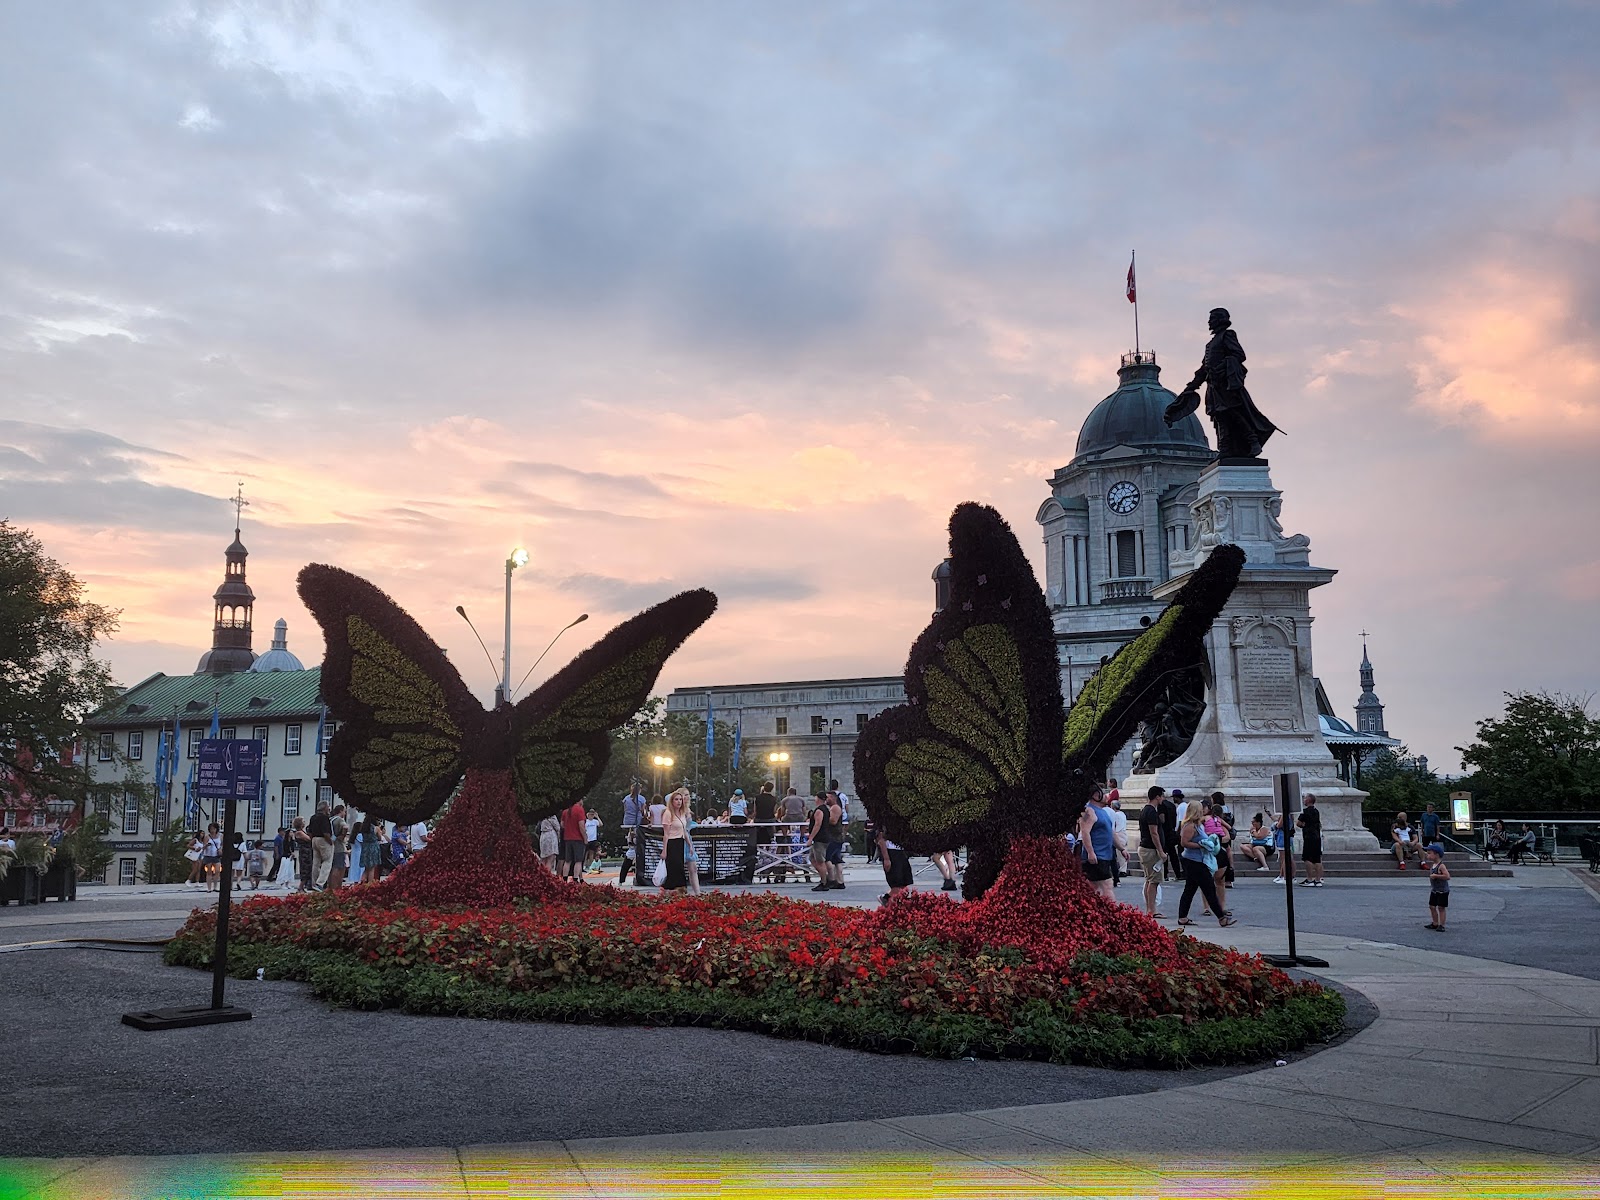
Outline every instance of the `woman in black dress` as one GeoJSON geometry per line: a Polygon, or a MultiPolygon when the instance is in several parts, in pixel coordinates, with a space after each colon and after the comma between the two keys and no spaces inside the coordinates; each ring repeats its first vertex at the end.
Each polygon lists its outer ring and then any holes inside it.
{"type": "Polygon", "coordinates": [[[662,888],[667,891],[687,888],[689,882],[685,866],[685,849],[687,844],[689,815],[689,803],[687,791],[679,788],[668,797],[663,817],[664,856],[666,864],[666,873],[662,888]]]}

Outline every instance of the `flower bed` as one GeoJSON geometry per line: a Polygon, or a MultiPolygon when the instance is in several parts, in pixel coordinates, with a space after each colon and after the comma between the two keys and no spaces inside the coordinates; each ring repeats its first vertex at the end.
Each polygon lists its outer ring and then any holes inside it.
{"type": "MultiPolygon", "coordinates": [[[[317,994],[346,1005],[525,1019],[693,1024],[749,1029],[869,1049],[945,1055],[997,1055],[1110,1065],[1183,1065],[1251,1059],[1325,1038],[1341,1028],[1343,998],[1267,966],[1257,958],[1170,934],[1135,910],[1095,895],[1058,840],[1016,842],[1000,879],[981,900],[961,905],[936,895],[906,896],[876,911],[804,902],[763,894],[665,898],[548,879],[537,898],[486,908],[423,907],[408,901],[402,867],[395,887],[353,888],[336,895],[252,898],[236,906],[230,928],[230,968],[236,973],[309,980],[317,994]]],[[[215,914],[197,911],[167,949],[168,962],[209,966],[215,914]]]]}

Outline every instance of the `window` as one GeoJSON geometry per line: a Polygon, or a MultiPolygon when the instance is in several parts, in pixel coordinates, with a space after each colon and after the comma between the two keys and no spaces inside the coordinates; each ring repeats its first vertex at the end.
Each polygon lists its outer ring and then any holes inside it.
{"type": "Polygon", "coordinates": [[[113,761],[114,756],[114,743],[115,735],[111,732],[104,732],[99,735],[98,741],[97,760],[101,762],[113,761]]]}
{"type": "Polygon", "coordinates": [[[809,782],[811,795],[820,795],[826,790],[827,778],[825,766],[811,766],[809,770],[809,782]]]}
{"type": "Polygon", "coordinates": [[[826,732],[826,720],[823,716],[813,715],[811,718],[811,733],[816,734],[820,734],[826,732]]]}
{"type": "Polygon", "coordinates": [[[775,720],[775,733],[778,735],[787,735],[789,731],[788,728],[788,717],[777,717],[775,720]]]}
{"type": "Polygon", "coordinates": [[[329,804],[331,809],[333,802],[333,790],[330,784],[324,783],[320,783],[317,788],[317,797],[319,803],[325,802],[329,804]]]}
{"type": "Polygon", "coordinates": [[[318,742],[317,753],[322,754],[326,753],[332,738],[338,730],[339,723],[330,719],[325,719],[321,726],[318,742]]]}
{"type": "Polygon", "coordinates": [[[124,835],[138,834],[140,819],[139,803],[137,795],[131,792],[126,792],[123,797],[122,814],[122,831],[124,835]]]}
{"type": "Polygon", "coordinates": [[[97,814],[101,817],[108,820],[110,819],[110,798],[103,794],[96,797],[94,801],[94,807],[97,814]]]}
{"type": "Polygon", "coordinates": [[[191,728],[188,732],[187,759],[198,759],[200,743],[204,732],[198,728],[191,728]]]}
{"type": "Polygon", "coordinates": [[[262,790],[258,788],[256,796],[249,803],[247,815],[247,825],[246,832],[258,834],[264,832],[265,822],[266,798],[262,790]]]}
{"type": "Polygon", "coordinates": [[[166,832],[169,822],[169,813],[170,801],[163,801],[158,798],[154,809],[152,826],[154,834],[161,834],[166,832]]]}
{"type": "Polygon", "coordinates": [[[143,732],[139,730],[132,730],[127,734],[127,757],[134,762],[142,759],[143,739],[143,732]]]}
{"type": "Polygon", "coordinates": [[[282,818],[280,824],[285,827],[291,827],[295,818],[299,816],[300,802],[300,788],[298,783],[285,783],[282,788],[281,797],[282,818]]]}
{"type": "Polygon", "coordinates": [[[130,886],[135,884],[137,880],[137,863],[135,858],[124,857],[119,859],[118,872],[118,884],[124,886],[130,886]]]}
{"type": "Polygon", "coordinates": [[[252,727],[251,737],[255,740],[260,741],[265,744],[268,740],[269,732],[269,727],[265,725],[257,725],[252,727]]]}
{"type": "Polygon", "coordinates": [[[288,755],[297,755],[301,754],[302,732],[302,726],[298,724],[290,724],[285,726],[284,753],[288,755]]]}
{"type": "Polygon", "coordinates": [[[859,712],[856,716],[856,729],[857,733],[864,731],[869,721],[869,714],[859,712]]]}
{"type": "Polygon", "coordinates": [[[1138,552],[1135,531],[1123,530],[1115,533],[1116,576],[1124,578],[1138,576],[1138,552]]]}
{"type": "Polygon", "coordinates": [[[229,726],[225,726],[220,729],[221,738],[225,740],[233,740],[237,739],[237,727],[229,726]]]}

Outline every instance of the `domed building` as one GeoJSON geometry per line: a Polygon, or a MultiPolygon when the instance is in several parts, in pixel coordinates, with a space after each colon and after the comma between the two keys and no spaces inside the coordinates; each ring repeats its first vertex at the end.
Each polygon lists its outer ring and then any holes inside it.
{"type": "Polygon", "coordinates": [[[249,669],[254,672],[301,671],[305,669],[302,663],[287,647],[287,621],[280,617],[274,624],[274,633],[271,649],[258,657],[249,669]]]}

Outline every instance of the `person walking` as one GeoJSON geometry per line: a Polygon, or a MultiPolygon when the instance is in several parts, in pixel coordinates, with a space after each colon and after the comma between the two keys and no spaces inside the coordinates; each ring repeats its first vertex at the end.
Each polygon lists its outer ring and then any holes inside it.
{"type": "Polygon", "coordinates": [[[1139,859],[1143,875],[1143,900],[1146,914],[1156,919],[1164,919],[1164,914],[1158,911],[1159,888],[1164,874],[1163,868],[1167,861],[1163,814],[1159,804],[1165,792],[1159,786],[1148,789],[1146,805],[1141,809],[1138,820],[1139,836],[1139,859]]]}
{"type": "Polygon", "coordinates": [[[296,816],[292,823],[290,837],[296,858],[297,891],[304,892],[313,890],[313,879],[314,850],[309,832],[307,831],[305,818],[296,816]]]}
{"type": "Polygon", "coordinates": [[[578,802],[561,811],[560,818],[561,828],[560,877],[577,880],[581,878],[582,867],[586,853],[586,815],[582,803],[578,802]]]}
{"type": "Polygon", "coordinates": [[[642,885],[643,881],[642,874],[637,868],[639,857],[642,852],[642,840],[637,833],[647,814],[647,804],[638,783],[634,782],[622,800],[624,840],[624,851],[617,881],[618,885],[626,884],[629,873],[634,873],[637,884],[642,885]]]}
{"type": "Polygon", "coordinates": [[[1090,793],[1089,800],[1078,820],[1077,833],[1083,873],[1095,891],[1109,900],[1113,898],[1114,828],[1104,801],[1103,789],[1096,785],[1090,793]]]}
{"type": "Polygon", "coordinates": [[[384,830],[382,821],[368,819],[363,834],[360,862],[363,882],[374,885],[380,881],[382,874],[382,853],[384,840],[384,830]]]}
{"type": "Polygon", "coordinates": [[[687,792],[680,788],[671,793],[665,804],[662,822],[663,840],[663,858],[666,865],[662,891],[672,891],[686,889],[689,883],[685,863],[690,818],[687,792]]]}
{"type": "Polygon", "coordinates": [[[824,826],[824,835],[826,842],[825,867],[827,872],[825,876],[830,888],[842,890],[846,887],[843,879],[845,838],[843,809],[837,793],[829,791],[825,796],[827,820],[824,826]]]}
{"type": "Polygon", "coordinates": [[[313,860],[310,878],[313,889],[320,890],[332,865],[333,839],[333,829],[329,803],[320,800],[306,830],[311,840],[313,860]]]}
{"type": "Polygon", "coordinates": [[[1303,798],[1303,810],[1295,819],[1303,838],[1300,859],[1305,865],[1305,877],[1301,882],[1301,886],[1322,887],[1324,878],[1321,817],[1316,805],[1317,799],[1315,795],[1307,793],[1303,798]]]}
{"type": "Polygon", "coordinates": [[[1202,827],[1205,833],[1217,841],[1217,848],[1214,852],[1214,883],[1225,912],[1227,908],[1227,876],[1226,857],[1231,839],[1231,829],[1223,818],[1220,804],[1213,801],[1201,802],[1202,814],[1202,827]]]}
{"type": "Polygon", "coordinates": [[[913,874],[908,852],[889,839],[882,831],[878,829],[877,836],[886,883],[889,889],[879,897],[880,903],[886,903],[910,890],[913,884],[913,874]]]}
{"type": "Polygon", "coordinates": [[[222,850],[219,826],[214,823],[209,823],[203,849],[202,861],[205,877],[205,888],[208,892],[216,890],[220,875],[222,850]]]}
{"type": "Polygon", "coordinates": [[[1122,809],[1119,793],[1113,788],[1104,793],[1113,825],[1113,887],[1120,887],[1121,878],[1128,873],[1129,858],[1127,844],[1127,830],[1128,820],[1122,809]]]}
{"type": "Polygon", "coordinates": [[[1180,857],[1184,870],[1184,887],[1178,908],[1178,925],[1187,926],[1195,924],[1188,916],[1195,892],[1199,890],[1211,912],[1217,914],[1221,928],[1237,923],[1223,906],[1217,894],[1214,879],[1216,865],[1214,855],[1219,846],[1218,840],[1205,832],[1202,825],[1203,815],[1199,802],[1187,802],[1178,835],[1180,857]]]}
{"type": "Polygon", "coordinates": [[[1178,842],[1178,831],[1180,807],[1183,801],[1183,791],[1175,789],[1170,797],[1166,795],[1165,789],[1156,788],[1159,795],[1157,802],[1162,812],[1163,824],[1163,842],[1167,855],[1166,865],[1173,880],[1181,882],[1185,877],[1181,861],[1181,848],[1178,842]]]}
{"type": "Polygon", "coordinates": [[[204,886],[204,859],[207,840],[198,831],[190,838],[190,845],[184,856],[191,862],[189,877],[185,882],[185,887],[200,888],[204,886]]]}
{"type": "Polygon", "coordinates": [[[825,797],[820,796],[808,816],[807,831],[810,843],[810,861],[820,880],[811,890],[815,892],[829,891],[831,878],[826,860],[827,854],[826,829],[828,821],[825,797]]]}
{"type": "Polygon", "coordinates": [[[585,831],[586,853],[585,868],[588,873],[597,873],[601,870],[599,833],[603,823],[597,812],[585,812],[585,831]]]}
{"type": "Polygon", "coordinates": [[[544,818],[538,825],[539,841],[538,851],[541,861],[552,874],[560,875],[561,833],[561,825],[559,817],[552,815],[544,818]]]}
{"type": "Polygon", "coordinates": [[[955,851],[947,849],[930,856],[930,860],[940,872],[943,881],[941,887],[941,891],[955,891],[958,886],[956,877],[957,873],[955,851]]]}

